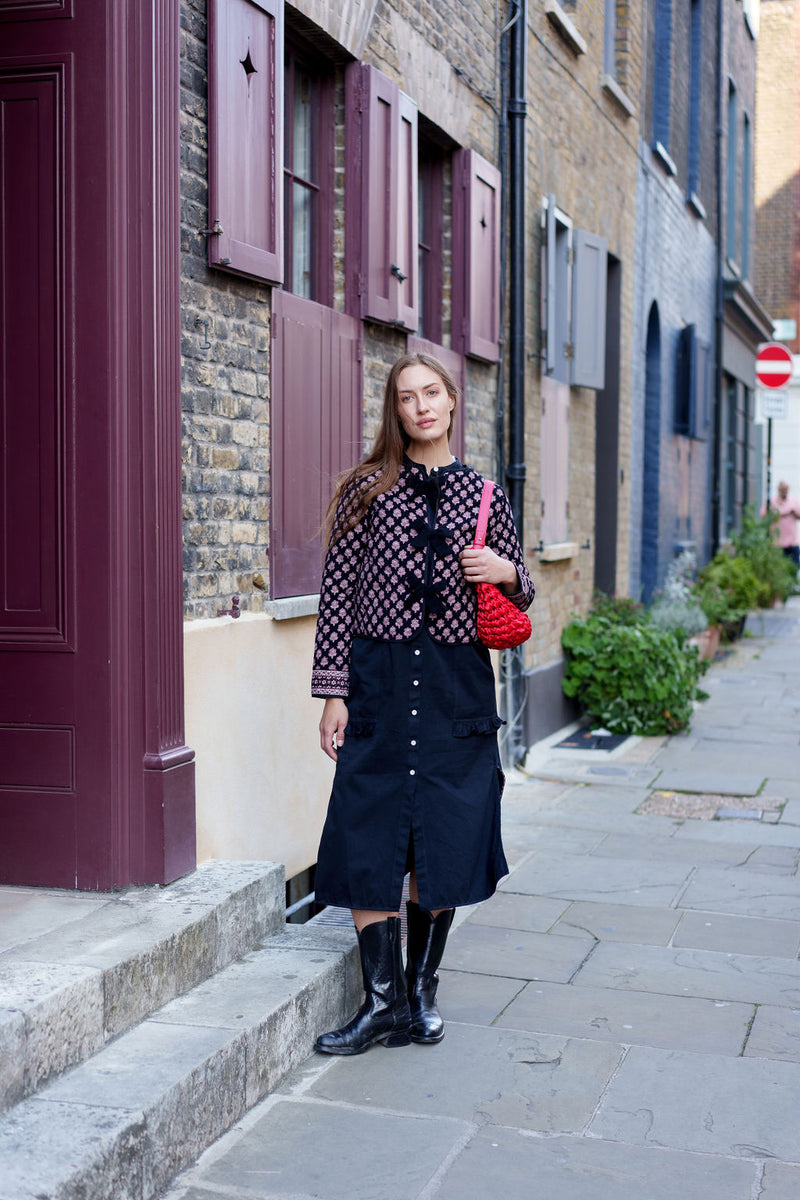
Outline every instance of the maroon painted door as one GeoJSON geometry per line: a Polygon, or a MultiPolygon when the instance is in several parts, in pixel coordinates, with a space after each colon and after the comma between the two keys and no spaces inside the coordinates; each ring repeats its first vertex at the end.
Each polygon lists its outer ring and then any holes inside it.
{"type": "MultiPolygon", "coordinates": [[[[146,372],[157,355],[144,318],[154,303],[146,279],[130,280],[124,263],[138,250],[136,240],[126,241],[129,178],[137,180],[140,168],[117,153],[130,132],[125,102],[139,63],[153,60],[143,44],[154,35],[123,0],[6,0],[0,7],[0,531],[0,882],[102,889],[177,874],[193,863],[193,818],[177,803],[183,848],[172,864],[164,852],[164,828],[171,818],[165,768],[186,763],[192,754],[179,754],[183,729],[172,735],[173,764],[153,716],[159,700],[151,643],[160,643],[146,594],[154,579],[146,529],[158,519],[149,506],[147,428],[157,423],[151,398],[162,386],[146,372]],[[158,771],[160,795],[148,795],[147,769],[158,771]]],[[[162,576],[162,603],[175,604],[162,576]]],[[[126,156],[141,149],[134,130],[126,156]]],[[[172,313],[164,313],[167,325],[177,339],[172,313]]],[[[168,623],[174,641],[174,611],[168,623]]]]}

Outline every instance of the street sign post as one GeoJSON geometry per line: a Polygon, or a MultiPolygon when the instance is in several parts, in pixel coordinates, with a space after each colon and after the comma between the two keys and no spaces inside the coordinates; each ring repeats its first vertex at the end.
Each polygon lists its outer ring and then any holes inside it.
{"type": "Polygon", "coordinates": [[[793,355],[786,346],[778,342],[761,344],[756,359],[756,378],[761,387],[772,391],[771,399],[768,392],[762,393],[762,413],[767,419],[767,466],[766,479],[767,503],[771,497],[772,419],[786,418],[786,392],[780,393],[780,389],[784,388],[792,379],[794,363],[793,355]],[[782,394],[782,403],[776,400],[782,394]]]}

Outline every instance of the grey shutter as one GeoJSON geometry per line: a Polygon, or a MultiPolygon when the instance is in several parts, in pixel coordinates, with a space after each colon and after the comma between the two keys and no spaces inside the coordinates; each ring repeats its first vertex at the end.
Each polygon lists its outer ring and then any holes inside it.
{"type": "Polygon", "coordinates": [[[208,234],[209,265],[279,284],[283,277],[283,0],[210,0],[208,45],[209,135],[209,229],[220,231],[208,234]]]}
{"type": "Polygon", "coordinates": [[[545,309],[545,362],[547,375],[552,375],[556,366],[556,342],[557,332],[556,309],[556,207],[555,196],[551,194],[548,199],[545,217],[545,227],[544,231],[545,241],[544,269],[545,309]]]}
{"type": "Polygon", "coordinates": [[[606,317],[607,283],[607,239],[576,228],[573,233],[572,324],[572,338],[573,356],[571,361],[570,384],[574,386],[602,389],[605,385],[606,317]]]}

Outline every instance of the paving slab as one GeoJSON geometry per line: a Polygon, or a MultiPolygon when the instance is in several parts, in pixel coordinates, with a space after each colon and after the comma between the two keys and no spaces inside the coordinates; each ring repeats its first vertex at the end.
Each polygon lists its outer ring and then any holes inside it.
{"type": "Polygon", "coordinates": [[[522,980],[456,971],[439,968],[440,982],[437,999],[438,1006],[446,1023],[455,1022],[490,1026],[527,984],[522,980]]]}
{"type": "Polygon", "coordinates": [[[469,1122],[494,1124],[549,1133],[581,1131],[587,1125],[623,1053],[620,1047],[606,1043],[451,1023],[441,1044],[430,1046],[411,1046],[398,1051],[371,1052],[348,1060],[340,1060],[312,1083],[306,1095],[361,1107],[431,1116],[448,1116],[469,1122]]]}
{"type": "Polygon", "coordinates": [[[633,1145],[651,1145],[725,1156],[795,1160],[798,1152],[797,1107],[800,1096],[800,1064],[736,1057],[668,1051],[635,1046],[630,1049],[605,1094],[589,1130],[596,1136],[633,1145]]]}
{"type": "Polygon", "coordinates": [[[700,950],[643,946],[635,947],[612,943],[600,943],[573,980],[574,986],[602,987],[677,996],[682,995],[755,1004],[771,1004],[793,1008],[800,1006],[800,962],[794,960],[700,950]]]}
{"type": "Polygon", "coordinates": [[[686,908],[800,921],[800,878],[777,876],[742,870],[733,871],[704,866],[696,871],[680,901],[681,907],[686,908]]]}
{"type": "Polygon", "coordinates": [[[788,825],[800,826],[800,800],[792,799],[787,801],[782,814],[781,823],[788,825]]]}
{"type": "Polygon", "coordinates": [[[768,1161],[765,1165],[761,1188],[758,1194],[758,1200],[796,1200],[800,1195],[800,1166],[768,1161]]]}
{"type": "Polygon", "coordinates": [[[639,992],[530,982],[494,1022],[496,1026],[609,1041],[732,1055],[741,1053],[754,1010],[750,1004],[656,995],[639,992]]]}
{"type": "Polygon", "coordinates": [[[579,829],[587,831],[609,834],[629,834],[640,836],[644,828],[647,836],[671,838],[684,822],[679,819],[669,817],[649,816],[645,820],[639,815],[633,812],[613,817],[596,815],[590,811],[576,813],[555,810],[537,813],[536,820],[538,826],[568,830],[579,829]]]}
{"type": "Polygon", "coordinates": [[[585,783],[581,786],[570,788],[560,799],[557,806],[557,811],[566,813],[589,814],[596,818],[602,816],[615,817],[632,813],[650,793],[650,787],[610,787],[605,785],[605,781],[597,781],[600,785],[585,783]]]}
{"type": "Polygon", "coordinates": [[[746,862],[748,853],[754,853],[758,848],[756,834],[751,846],[746,848],[733,844],[704,844],[696,842],[691,843],[661,836],[649,837],[644,833],[640,836],[633,834],[615,834],[611,833],[589,852],[594,857],[603,857],[685,863],[691,865],[738,865],[746,862]]]}
{"type": "Polygon", "coordinates": [[[468,919],[469,924],[477,924],[495,926],[543,933],[549,931],[570,906],[569,900],[551,899],[513,893],[496,892],[494,896],[477,907],[468,919]]]}
{"type": "MultiPolygon", "coordinates": [[[[719,768],[665,767],[658,778],[657,784],[659,789],[689,792],[708,792],[755,796],[764,783],[767,772],[753,773],[751,760],[748,770],[740,773],[733,770],[729,766],[719,768]]],[[[677,760],[686,764],[686,758],[681,755],[677,760]]]]}
{"type": "Polygon", "coordinates": [[[756,725],[749,719],[744,727],[715,726],[706,724],[696,727],[693,722],[693,729],[700,745],[707,742],[729,742],[737,745],[740,749],[746,744],[752,744],[756,752],[763,754],[765,746],[777,745],[790,746],[800,744],[800,738],[795,727],[787,723],[781,728],[774,728],[770,724],[756,725]],[[745,728],[747,738],[742,737],[745,728]]]}
{"type": "Polygon", "coordinates": [[[522,979],[544,979],[564,983],[569,980],[595,944],[593,938],[563,937],[514,929],[509,930],[465,922],[449,938],[441,965],[447,969],[522,979]]]}
{"type": "Polygon", "coordinates": [[[672,941],[672,946],[775,957],[797,958],[800,947],[800,922],[774,920],[705,912],[684,912],[672,941]]]}
{"type": "Polygon", "coordinates": [[[589,830],[578,828],[552,828],[537,822],[532,824],[531,815],[527,817],[528,824],[510,824],[504,814],[502,825],[504,845],[507,851],[509,843],[521,850],[553,849],[580,854],[589,852],[601,842],[605,836],[602,830],[589,830]]]}
{"type": "Polygon", "coordinates": [[[689,876],[690,868],[685,864],[660,863],[647,860],[627,859],[596,859],[572,855],[543,855],[535,853],[509,878],[500,885],[502,891],[533,894],[546,897],[563,897],[568,899],[668,907],[682,891],[689,876]]]}
{"type": "Polygon", "coordinates": [[[703,841],[721,844],[739,845],[752,848],[755,828],[759,840],[763,846],[780,846],[800,848],[800,826],[785,826],[781,823],[773,825],[761,823],[756,827],[746,822],[693,821],[687,820],[674,830],[675,841],[703,841]]]}
{"type": "Polygon", "coordinates": [[[776,773],[771,772],[767,780],[768,789],[784,796],[786,799],[791,801],[800,800],[800,777],[790,775],[787,777],[781,776],[776,773]]]}
{"type": "Polygon", "coordinates": [[[442,1117],[434,1120],[362,1108],[358,1110],[313,1101],[282,1098],[269,1106],[263,1117],[232,1142],[229,1150],[203,1173],[203,1190],[194,1194],[202,1196],[218,1187],[220,1195],[250,1197],[322,1197],[326,1200],[406,1200],[416,1197],[454,1150],[472,1133],[471,1127],[459,1121],[442,1117]]]}
{"type": "Polygon", "coordinates": [[[467,1144],[446,1173],[435,1200],[457,1200],[501,1194],[504,1200],[530,1200],[534,1195],[557,1200],[652,1200],[709,1200],[713,1197],[723,1197],[727,1200],[751,1200],[756,1171],[754,1164],[735,1159],[621,1145],[583,1137],[533,1138],[513,1129],[481,1129],[467,1144]]]}
{"type": "Polygon", "coordinates": [[[757,1010],[753,1026],[744,1051],[746,1056],[769,1058],[800,1062],[800,1007],[793,1008],[775,1007],[768,1005],[761,1005],[757,1010]]]}
{"type": "Polygon", "coordinates": [[[680,921],[680,913],[675,909],[583,902],[574,902],[553,928],[552,932],[557,935],[591,937],[601,941],[628,942],[639,944],[667,945],[680,921]]]}

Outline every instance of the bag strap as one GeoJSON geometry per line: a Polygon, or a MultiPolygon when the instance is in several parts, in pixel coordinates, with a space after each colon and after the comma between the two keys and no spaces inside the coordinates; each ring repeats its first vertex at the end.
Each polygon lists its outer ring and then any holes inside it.
{"type": "Polygon", "coordinates": [[[485,480],[483,486],[473,548],[484,548],[489,515],[493,495],[494,483],[490,480],[485,480]]]}

